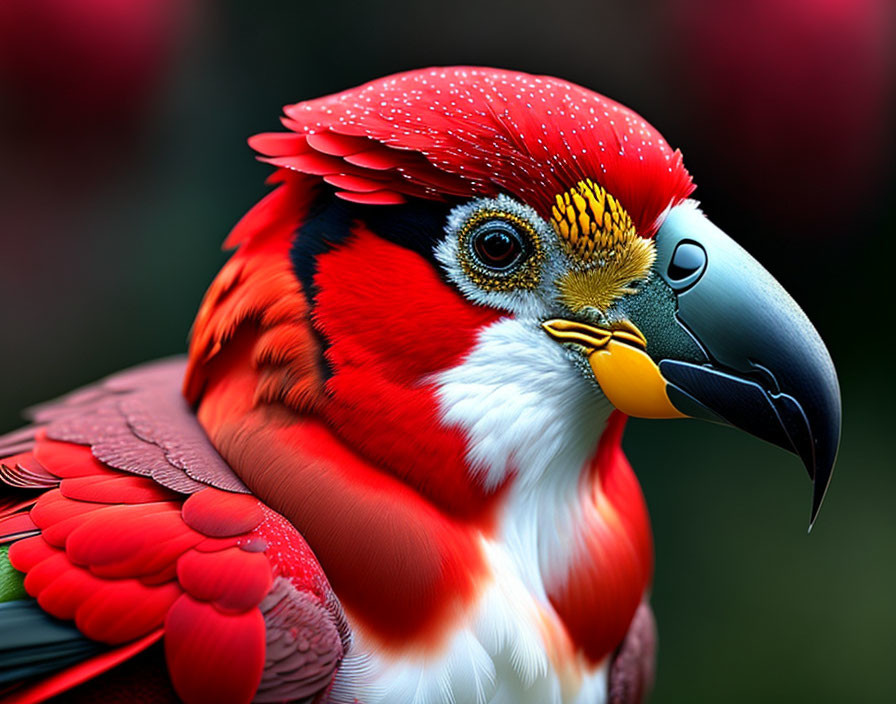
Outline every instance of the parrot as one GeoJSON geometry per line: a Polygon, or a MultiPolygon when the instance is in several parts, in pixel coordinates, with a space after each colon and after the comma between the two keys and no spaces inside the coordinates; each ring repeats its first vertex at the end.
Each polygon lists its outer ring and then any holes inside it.
{"type": "Polygon", "coordinates": [[[650,695],[658,637],[649,599],[653,575],[653,540],[645,499],[621,445],[627,418],[698,418],[739,428],[800,457],[813,483],[810,525],[815,521],[834,468],[842,422],[839,386],[831,356],[807,316],[764,268],[702,213],[682,158],[644,118],[609,98],[558,78],[460,65],[408,71],[284,108],[283,130],[255,135],[248,143],[271,168],[270,191],[236,224],[223,245],[233,253],[210,285],[195,319],[186,356],[146,363],[30,411],[30,424],[0,438],[0,702],[22,704],[50,701],[371,704],[637,704],[650,695]]]}

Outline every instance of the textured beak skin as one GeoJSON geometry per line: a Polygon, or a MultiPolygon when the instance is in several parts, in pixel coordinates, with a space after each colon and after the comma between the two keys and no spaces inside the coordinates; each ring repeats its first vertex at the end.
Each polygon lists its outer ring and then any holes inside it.
{"type": "Polygon", "coordinates": [[[556,341],[574,344],[586,354],[596,379],[609,400],[623,412],[633,416],[654,418],[687,416],[706,419],[736,427],[800,456],[814,484],[810,529],[817,516],[834,468],[842,423],[839,385],[831,357],[814,327],[793,299],[755,259],[690,204],[673,208],[656,235],[656,258],[650,277],[637,294],[625,297],[618,306],[623,319],[604,328],[565,320],[549,320],[543,326],[556,341]]]}

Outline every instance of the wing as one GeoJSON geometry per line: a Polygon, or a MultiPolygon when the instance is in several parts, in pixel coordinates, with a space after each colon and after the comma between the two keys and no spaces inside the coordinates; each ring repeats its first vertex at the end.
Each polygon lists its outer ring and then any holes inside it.
{"type": "MultiPolygon", "coordinates": [[[[10,601],[31,622],[30,660],[15,645],[9,618],[0,627],[0,697],[9,702],[39,702],[99,676],[162,639],[168,674],[178,697],[187,702],[307,701],[327,689],[349,645],[349,631],[340,607],[311,549],[289,522],[256,499],[217,453],[179,392],[185,363],[179,359],[138,368],[34,411],[34,425],[0,440],[0,481],[8,488],[0,503],[0,543],[8,544],[8,565],[24,574],[24,589],[44,613],[37,613],[30,601],[10,601]]],[[[15,583],[0,594],[15,598],[15,583]]]]}
{"type": "Polygon", "coordinates": [[[646,700],[652,688],[655,674],[656,628],[653,613],[649,604],[645,601],[641,604],[636,612],[623,643],[613,656],[610,668],[608,683],[608,704],[640,704],[646,700]]]}

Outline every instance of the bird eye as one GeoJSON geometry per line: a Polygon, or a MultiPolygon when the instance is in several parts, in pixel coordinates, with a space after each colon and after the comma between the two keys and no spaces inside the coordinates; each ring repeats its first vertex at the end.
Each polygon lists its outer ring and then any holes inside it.
{"type": "Polygon", "coordinates": [[[523,260],[526,253],[526,246],[521,236],[511,223],[501,220],[492,220],[481,225],[471,233],[469,242],[473,253],[479,264],[490,271],[498,273],[505,273],[511,271],[523,260]]]}
{"type": "Polygon", "coordinates": [[[668,278],[675,288],[689,286],[696,282],[704,270],[707,259],[705,251],[699,244],[689,241],[682,241],[676,247],[668,267],[668,278]]]}
{"type": "Polygon", "coordinates": [[[532,208],[502,194],[495,198],[482,198],[456,206],[450,212],[446,226],[448,238],[440,243],[436,254],[451,273],[458,266],[457,276],[466,284],[472,284],[477,292],[511,292],[535,289],[540,284],[545,255],[543,239],[549,232],[549,227],[532,208]]]}

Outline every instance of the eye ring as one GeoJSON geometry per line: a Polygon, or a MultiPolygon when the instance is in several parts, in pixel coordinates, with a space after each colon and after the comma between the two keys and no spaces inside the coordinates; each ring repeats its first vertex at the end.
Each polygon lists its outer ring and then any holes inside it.
{"type": "Polygon", "coordinates": [[[441,243],[437,255],[449,269],[459,265],[458,273],[464,285],[471,285],[483,293],[533,290],[541,284],[542,268],[545,258],[544,239],[549,236],[549,227],[532,208],[505,195],[500,195],[495,198],[481,198],[455,207],[449,215],[446,230],[448,238],[441,243]]]}
{"type": "Polygon", "coordinates": [[[471,256],[478,265],[492,274],[507,275],[518,269],[528,256],[530,249],[525,239],[513,224],[504,219],[493,218],[477,226],[471,231],[468,239],[471,256]]]}

